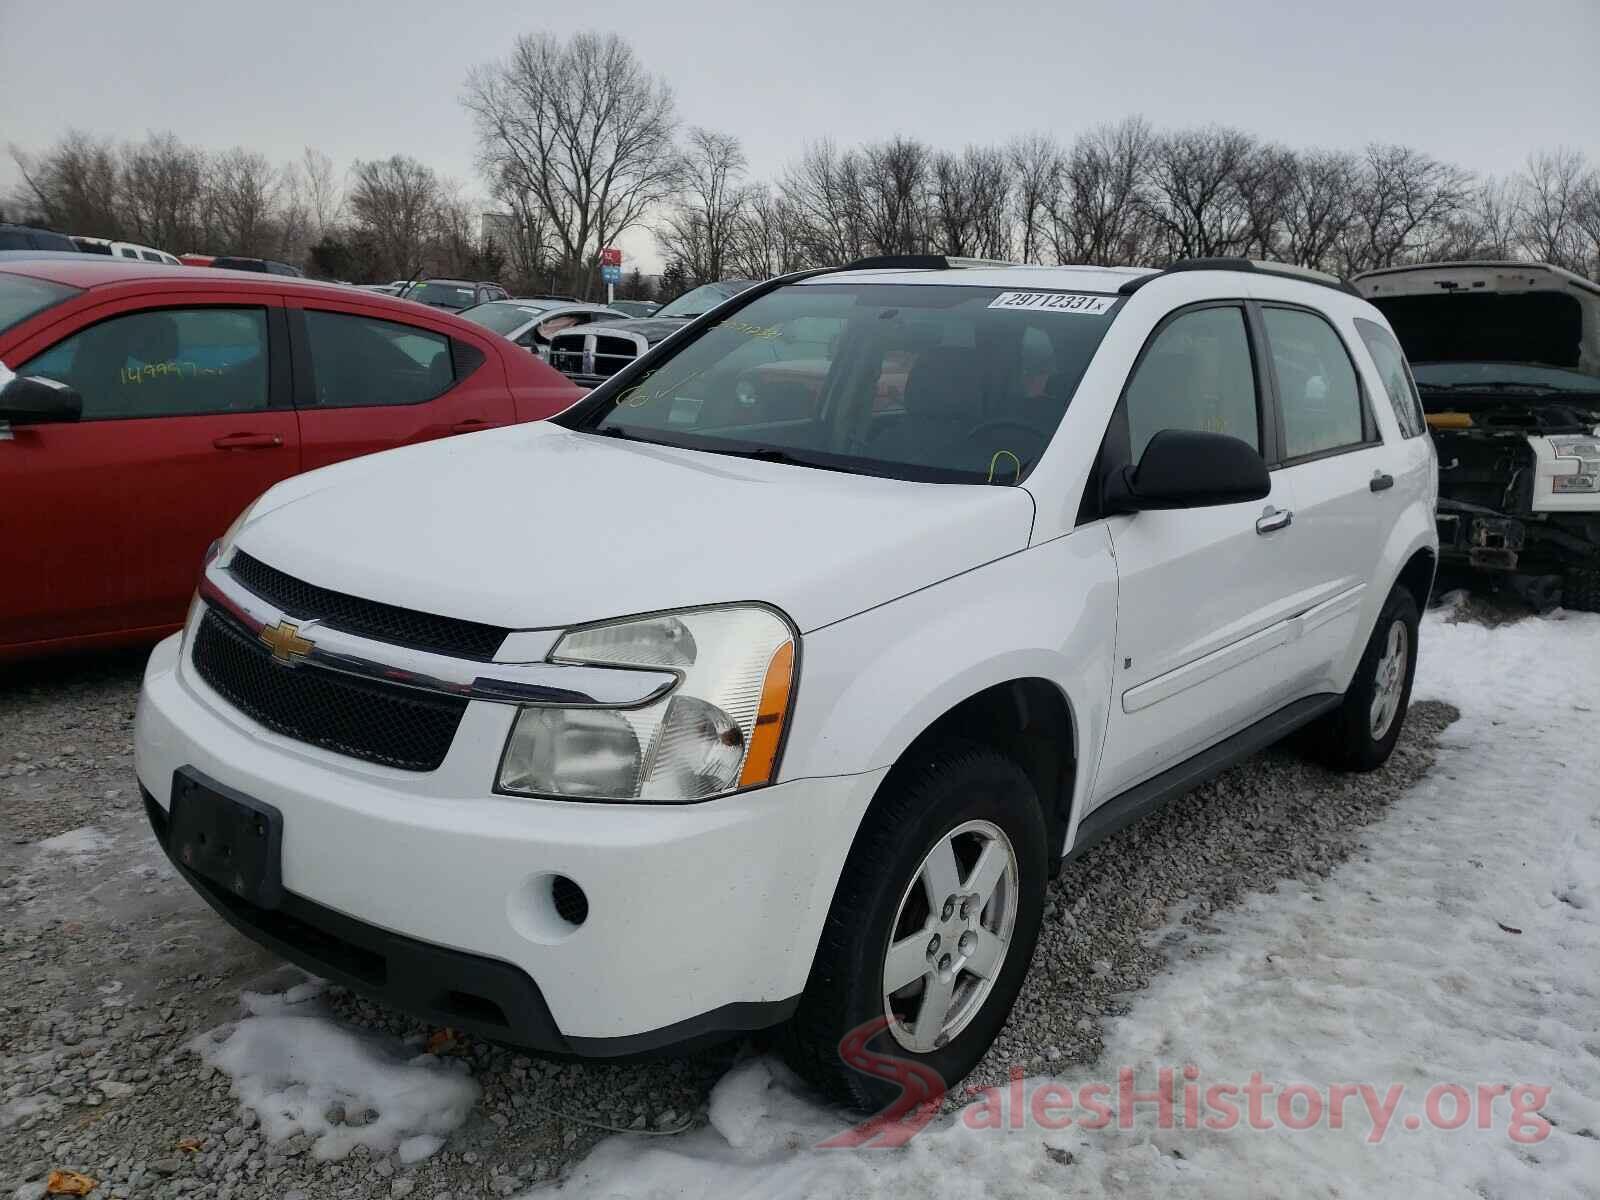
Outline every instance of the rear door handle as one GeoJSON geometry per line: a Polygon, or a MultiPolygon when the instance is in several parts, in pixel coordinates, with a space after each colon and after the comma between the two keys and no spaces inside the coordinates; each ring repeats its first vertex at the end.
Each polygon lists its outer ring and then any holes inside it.
{"type": "Polygon", "coordinates": [[[1373,476],[1369,483],[1370,490],[1374,493],[1382,492],[1393,487],[1395,483],[1393,476],[1386,473],[1380,473],[1373,476]]]}
{"type": "Polygon", "coordinates": [[[220,449],[261,449],[276,448],[283,445],[282,437],[274,434],[256,433],[237,433],[218,437],[213,440],[213,447],[220,449]]]}
{"type": "Polygon", "coordinates": [[[1264,535],[1287,527],[1292,523],[1293,515],[1292,510],[1268,508],[1257,521],[1255,527],[1258,534],[1264,535]]]}
{"type": "Polygon", "coordinates": [[[451,432],[456,434],[467,433],[494,427],[495,423],[481,418],[470,418],[458,422],[451,426],[451,432]]]}

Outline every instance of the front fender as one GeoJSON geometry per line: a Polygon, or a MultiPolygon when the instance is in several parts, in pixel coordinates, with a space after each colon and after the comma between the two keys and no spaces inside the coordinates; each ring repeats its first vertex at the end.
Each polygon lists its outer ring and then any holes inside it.
{"type": "Polygon", "coordinates": [[[992,686],[1019,679],[1042,678],[1060,689],[1068,703],[1077,755],[1072,811],[1078,812],[1097,763],[1107,718],[1116,630],[1116,570],[1105,525],[1097,523],[805,635],[797,707],[782,768],[783,779],[853,774],[892,766],[921,732],[964,700],[992,686]]]}

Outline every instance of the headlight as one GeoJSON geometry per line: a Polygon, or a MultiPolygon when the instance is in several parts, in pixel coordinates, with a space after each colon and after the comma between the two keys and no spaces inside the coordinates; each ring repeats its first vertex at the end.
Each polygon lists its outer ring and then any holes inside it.
{"type": "Polygon", "coordinates": [[[1576,469],[1566,474],[1552,476],[1552,490],[1556,493],[1594,493],[1600,490],[1600,440],[1592,437],[1552,437],[1549,442],[1557,459],[1577,460],[1576,469]]]}
{"type": "Polygon", "coordinates": [[[679,673],[683,680],[667,697],[640,708],[615,709],[526,706],[519,712],[502,757],[496,785],[504,792],[580,799],[685,802],[706,799],[773,781],[794,684],[796,641],[791,625],[772,610],[752,604],[657,615],[567,631],[548,655],[551,662],[665,669],[679,673]]]}

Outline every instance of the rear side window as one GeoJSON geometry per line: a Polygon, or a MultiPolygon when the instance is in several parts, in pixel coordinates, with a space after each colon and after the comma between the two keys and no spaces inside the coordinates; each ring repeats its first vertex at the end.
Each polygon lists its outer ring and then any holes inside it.
{"type": "Polygon", "coordinates": [[[19,275],[0,273],[0,332],[5,332],[33,316],[78,294],[79,289],[62,284],[19,275]]]}
{"type": "Polygon", "coordinates": [[[1388,331],[1375,322],[1357,318],[1355,324],[1376,366],[1404,437],[1411,438],[1426,433],[1426,424],[1417,387],[1400,345],[1388,331]]]}
{"type": "Polygon", "coordinates": [[[24,365],[18,374],[39,375],[70,385],[82,396],[82,421],[261,411],[268,407],[268,347],[266,314],[262,308],[214,308],[148,310],[110,318],[66,338],[24,365]]]}
{"type": "Polygon", "coordinates": [[[1342,340],[1329,322],[1321,316],[1305,310],[1265,307],[1262,311],[1278,385],[1287,459],[1293,459],[1363,444],[1365,439],[1361,395],[1357,374],[1342,340]]]}
{"type": "Polygon", "coordinates": [[[455,384],[456,376],[447,336],[411,325],[352,314],[306,309],[304,316],[315,388],[314,403],[319,407],[333,408],[417,404],[438,397],[455,384]]]}
{"type": "Polygon", "coordinates": [[[120,257],[138,260],[138,252],[129,247],[124,247],[119,250],[120,257]]]}
{"type": "Polygon", "coordinates": [[[157,252],[148,250],[141,252],[141,256],[146,261],[160,263],[164,262],[163,257],[157,252]]]}
{"type": "Polygon", "coordinates": [[[1260,422],[1256,378],[1242,308],[1226,306],[1193,310],[1178,315],[1159,332],[1136,367],[1126,389],[1126,407],[1129,424],[1131,461],[1137,462],[1153,435],[1165,429],[1221,433],[1240,439],[1260,451],[1260,422]]]}

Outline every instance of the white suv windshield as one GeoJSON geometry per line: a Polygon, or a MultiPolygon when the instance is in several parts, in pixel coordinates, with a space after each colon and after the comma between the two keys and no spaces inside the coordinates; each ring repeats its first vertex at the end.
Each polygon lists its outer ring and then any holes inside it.
{"type": "Polygon", "coordinates": [[[931,481],[1011,483],[1020,481],[1040,458],[1118,307],[1114,296],[947,285],[831,283],[790,285],[769,293],[704,331],[630,386],[576,409],[563,424],[603,434],[832,469],[931,481]]]}

